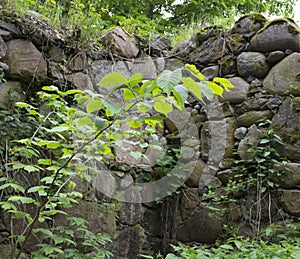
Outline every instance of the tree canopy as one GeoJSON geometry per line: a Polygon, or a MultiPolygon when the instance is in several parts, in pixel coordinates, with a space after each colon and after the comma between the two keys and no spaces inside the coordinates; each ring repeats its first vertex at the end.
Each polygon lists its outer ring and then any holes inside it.
{"type": "Polygon", "coordinates": [[[234,18],[237,16],[251,12],[257,12],[268,15],[290,16],[292,19],[293,10],[296,0],[262,0],[258,1],[254,0],[245,0],[241,1],[233,0],[221,0],[219,1],[211,0],[204,1],[196,0],[117,0],[113,1],[109,0],[11,0],[10,3],[25,4],[34,10],[41,11],[45,6],[49,6],[52,13],[54,12],[56,17],[70,19],[74,19],[74,9],[79,10],[88,17],[92,14],[100,27],[105,28],[118,25],[128,25],[141,29],[147,30],[146,24],[153,30],[160,32],[173,30],[184,25],[188,25],[192,21],[197,21],[202,24],[206,23],[210,23],[217,19],[224,18],[234,18]]]}

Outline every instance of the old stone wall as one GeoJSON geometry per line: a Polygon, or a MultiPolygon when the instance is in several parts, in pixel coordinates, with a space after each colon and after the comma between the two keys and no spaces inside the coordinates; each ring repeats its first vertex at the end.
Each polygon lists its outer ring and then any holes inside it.
{"type": "MultiPolygon", "coordinates": [[[[85,194],[86,199],[68,213],[86,218],[95,232],[108,232],[114,240],[113,249],[116,258],[138,258],[138,254],[156,250],[166,251],[165,241],[199,242],[208,243],[214,242],[220,235],[221,226],[226,223],[238,226],[241,234],[254,235],[255,220],[248,213],[256,202],[254,193],[241,194],[236,203],[230,206],[230,211],[217,218],[211,217],[211,210],[205,206],[208,202],[203,196],[209,184],[217,192],[222,192],[236,172],[232,169],[234,165],[234,160],[247,160],[249,156],[248,149],[256,145],[259,137],[267,128],[259,126],[259,121],[266,119],[271,120],[271,127],[283,140],[283,144],[276,147],[281,156],[287,159],[288,163],[282,166],[280,178],[276,180],[280,186],[269,201],[264,199],[262,209],[263,221],[269,222],[270,207],[273,221],[280,221],[283,217],[288,219],[300,216],[300,41],[299,27],[291,20],[283,19],[267,22],[265,18],[258,14],[245,16],[239,19],[229,31],[216,26],[201,30],[178,48],[171,50],[169,41],[157,35],[145,50],[140,48],[136,39],[118,28],[103,36],[101,47],[97,46],[88,51],[82,48],[74,38],[75,32],[69,32],[64,35],[58,34],[45,22],[39,19],[35,13],[29,13],[26,20],[17,19],[13,14],[4,15],[0,21],[0,68],[5,74],[6,82],[1,82],[0,93],[0,104],[4,105],[12,101],[23,100],[29,97],[43,85],[52,84],[62,87],[74,87],[78,89],[105,92],[96,85],[103,76],[116,70],[128,77],[134,73],[141,72],[145,79],[153,79],[164,70],[174,70],[188,63],[195,64],[209,80],[215,77],[226,77],[235,87],[229,92],[225,92],[223,97],[203,105],[190,96],[186,109],[192,116],[199,132],[200,146],[196,147],[200,153],[199,159],[181,194],[172,200],[165,200],[162,205],[154,202],[145,204],[114,202],[102,204],[98,202],[104,197],[96,191],[91,193],[89,184],[78,182],[77,185],[85,194]]],[[[138,178],[133,178],[125,165],[133,166],[136,162],[117,149],[116,154],[118,162],[123,165],[113,171],[125,187],[133,184],[138,178]]],[[[168,144],[172,144],[176,136],[177,118],[166,120],[164,129],[161,133],[168,144]]],[[[1,227],[2,236],[0,240],[4,242],[9,230],[9,224],[3,216],[1,227]]],[[[189,156],[194,148],[185,151],[185,156],[189,156]]],[[[117,103],[120,98],[117,94],[113,97],[117,103]]],[[[33,248],[34,239],[28,246],[33,248]]]]}

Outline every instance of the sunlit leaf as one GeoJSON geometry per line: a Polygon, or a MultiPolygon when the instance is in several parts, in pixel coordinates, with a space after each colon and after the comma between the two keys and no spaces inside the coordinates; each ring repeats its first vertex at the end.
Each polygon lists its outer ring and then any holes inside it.
{"type": "Polygon", "coordinates": [[[200,80],[203,80],[205,77],[196,67],[195,65],[187,64],[186,63],[185,68],[188,71],[194,76],[200,80]]]}
{"type": "Polygon", "coordinates": [[[99,110],[104,107],[103,106],[103,105],[101,101],[99,100],[93,99],[95,100],[91,100],[86,106],[86,109],[87,113],[91,113],[95,111],[99,110]]]}
{"type": "Polygon", "coordinates": [[[211,88],[212,92],[217,95],[222,96],[223,92],[223,88],[217,84],[213,82],[209,81],[203,81],[202,84],[205,85],[206,85],[211,88]]]}
{"type": "Polygon", "coordinates": [[[136,73],[132,75],[129,80],[128,83],[129,86],[133,86],[142,82],[143,80],[143,75],[140,73],[136,73]]]}
{"type": "Polygon", "coordinates": [[[103,77],[98,85],[99,86],[106,87],[106,88],[119,85],[126,84],[127,82],[127,80],[121,73],[117,72],[113,72],[109,74],[108,74],[103,77]]]}
{"type": "Polygon", "coordinates": [[[221,84],[221,86],[226,90],[224,91],[229,91],[229,89],[234,88],[234,86],[230,81],[225,78],[223,78],[215,77],[213,80],[213,82],[221,84]]]}
{"type": "Polygon", "coordinates": [[[200,85],[191,78],[185,77],[181,79],[181,80],[186,88],[187,89],[196,97],[201,101],[204,102],[202,98],[202,93],[200,87],[200,85]]]}
{"type": "Polygon", "coordinates": [[[177,69],[173,71],[167,70],[163,71],[158,77],[156,81],[159,87],[164,90],[167,94],[168,95],[170,95],[171,92],[176,85],[178,85],[178,81],[179,82],[181,77],[182,77],[181,69],[177,69]]]}
{"type": "Polygon", "coordinates": [[[157,96],[159,97],[155,97],[154,100],[155,101],[154,108],[156,111],[166,115],[171,112],[172,112],[173,108],[171,104],[168,102],[167,102],[166,98],[162,96],[157,96]]]}

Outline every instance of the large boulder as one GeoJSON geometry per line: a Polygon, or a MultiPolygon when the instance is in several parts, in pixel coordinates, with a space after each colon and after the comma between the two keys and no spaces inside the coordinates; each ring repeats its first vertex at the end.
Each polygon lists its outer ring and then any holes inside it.
{"type": "Polygon", "coordinates": [[[265,88],[269,94],[277,94],[281,95],[292,94],[296,96],[300,96],[300,77],[299,73],[300,69],[300,53],[293,53],[285,58],[280,62],[273,67],[270,71],[266,78],[264,79],[263,84],[265,88]]]}
{"type": "Polygon", "coordinates": [[[260,29],[264,26],[267,20],[265,17],[260,14],[256,13],[253,13],[243,16],[236,21],[231,30],[231,33],[245,34],[249,34],[257,32],[260,29]]]}
{"type": "Polygon", "coordinates": [[[45,80],[47,76],[47,64],[41,52],[36,48],[34,44],[29,41],[18,39],[12,40],[7,43],[7,49],[6,62],[9,67],[9,76],[14,79],[27,82],[31,82],[33,80],[39,82],[41,82],[45,80]]]}
{"type": "Polygon", "coordinates": [[[222,56],[226,54],[226,49],[224,52],[224,46],[225,42],[223,37],[213,37],[215,38],[210,38],[202,43],[201,45],[192,52],[190,54],[189,60],[191,63],[207,65],[212,64],[218,61],[222,56]]]}
{"type": "Polygon", "coordinates": [[[229,118],[219,121],[208,121],[204,123],[201,132],[201,155],[204,160],[209,160],[218,163],[225,157],[230,157],[233,155],[234,137],[234,132],[236,128],[236,124],[234,119],[229,118]]]}
{"type": "Polygon", "coordinates": [[[256,52],[242,52],[237,58],[237,68],[239,75],[246,78],[250,76],[258,78],[262,78],[267,74],[269,70],[269,66],[266,62],[266,57],[262,53],[256,52]]]}
{"type": "Polygon", "coordinates": [[[300,190],[282,190],[281,192],[280,201],[284,210],[291,215],[299,217],[300,215],[300,190]]]}
{"type": "Polygon", "coordinates": [[[253,36],[250,42],[251,43],[251,47],[253,51],[264,52],[269,52],[277,50],[281,50],[285,51],[286,49],[290,49],[299,53],[300,49],[300,43],[299,45],[300,40],[299,27],[295,24],[293,20],[289,19],[279,19],[271,22],[264,27],[264,28],[257,32],[257,34],[253,36]]]}
{"type": "Polygon", "coordinates": [[[275,178],[274,180],[278,183],[280,187],[287,189],[298,188],[300,188],[300,163],[286,163],[282,164],[279,164],[281,165],[277,168],[274,168],[281,174],[275,178]]]}
{"type": "Polygon", "coordinates": [[[137,57],[137,56],[139,52],[139,48],[138,50],[136,39],[125,32],[120,28],[115,28],[109,32],[105,35],[100,38],[101,42],[115,55],[131,59],[137,57]]]}
{"type": "Polygon", "coordinates": [[[234,77],[227,79],[235,86],[228,92],[224,91],[223,94],[223,98],[220,98],[220,101],[223,102],[228,102],[233,104],[237,104],[242,103],[245,99],[246,101],[247,96],[250,86],[245,80],[239,77],[234,77]]]}
{"type": "Polygon", "coordinates": [[[224,217],[219,218],[216,214],[215,216],[213,211],[206,207],[197,206],[193,211],[185,220],[182,224],[180,224],[177,230],[177,241],[188,242],[211,243],[213,243],[219,238],[221,233],[221,229],[225,221],[224,217]]]}
{"type": "Polygon", "coordinates": [[[299,96],[294,98],[289,98],[284,101],[281,105],[277,113],[274,117],[272,121],[271,128],[275,129],[275,133],[279,135],[283,140],[283,146],[279,150],[280,154],[284,157],[293,161],[298,162],[300,161],[300,136],[299,132],[300,126],[300,100],[299,96]]]}

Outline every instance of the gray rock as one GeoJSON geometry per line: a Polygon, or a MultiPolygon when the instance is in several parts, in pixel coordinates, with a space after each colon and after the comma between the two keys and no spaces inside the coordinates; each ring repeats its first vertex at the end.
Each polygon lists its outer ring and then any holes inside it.
{"type": "Polygon", "coordinates": [[[6,44],[1,36],[0,37],[0,58],[1,60],[4,56],[5,57],[7,49],[7,48],[6,44]]]}
{"type": "Polygon", "coordinates": [[[84,54],[76,54],[76,55],[71,57],[67,63],[66,66],[70,71],[76,72],[81,71],[87,68],[88,64],[87,56],[84,54]]]}
{"type": "Polygon", "coordinates": [[[215,37],[213,38],[209,38],[209,39],[205,41],[189,55],[189,60],[191,63],[200,64],[198,63],[205,65],[212,64],[216,62],[223,56],[226,54],[226,48],[224,51],[224,47],[225,41],[224,43],[224,38],[215,37]]]}
{"type": "Polygon", "coordinates": [[[249,77],[250,76],[257,78],[263,78],[268,72],[270,68],[268,64],[266,62],[266,57],[262,53],[256,52],[244,52],[238,56],[237,59],[237,68],[239,75],[245,78],[249,77]]]}
{"type": "Polygon", "coordinates": [[[29,82],[33,80],[39,82],[41,82],[45,80],[47,76],[47,64],[41,52],[39,52],[35,46],[29,41],[18,39],[7,42],[7,49],[6,62],[9,67],[9,76],[14,79],[22,81],[29,82]]]}
{"type": "Polygon", "coordinates": [[[188,179],[187,178],[186,184],[188,187],[197,188],[198,191],[198,188],[199,182],[206,164],[203,160],[199,159],[196,164],[195,168],[194,168],[192,173],[188,179]]]}
{"type": "Polygon", "coordinates": [[[247,127],[252,125],[256,123],[261,120],[267,119],[271,119],[272,117],[272,113],[270,110],[267,110],[263,111],[250,111],[245,113],[241,115],[237,118],[237,125],[240,127],[247,127]]]}
{"type": "Polygon", "coordinates": [[[299,139],[300,131],[299,133],[300,125],[300,100],[299,96],[294,98],[289,98],[284,101],[281,105],[277,113],[274,117],[271,124],[271,128],[274,129],[275,133],[281,137],[283,141],[283,146],[279,148],[279,152],[281,156],[296,162],[300,162],[300,137],[299,139]]]}
{"type": "Polygon", "coordinates": [[[299,217],[300,215],[300,190],[284,190],[280,191],[281,194],[280,201],[284,210],[291,215],[299,217]]]}
{"type": "Polygon", "coordinates": [[[300,82],[299,78],[300,78],[299,74],[300,68],[300,53],[293,53],[285,58],[280,62],[275,65],[270,71],[266,78],[264,79],[263,84],[265,88],[269,94],[274,94],[285,95],[289,93],[296,96],[300,96],[300,82]]]}
{"type": "Polygon", "coordinates": [[[296,52],[300,52],[300,46],[299,42],[300,40],[299,29],[297,25],[290,19],[278,19],[273,21],[268,24],[255,35],[252,38],[250,42],[252,47],[252,51],[265,52],[269,52],[279,50],[285,51],[286,49],[290,49],[296,52]]]}
{"type": "Polygon", "coordinates": [[[156,67],[157,72],[160,73],[164,70],[165,64],[165,58],[154,58],[153,61],[156,67]]]}
{"type": "Polygon", "coordinates": [[[244,16],[243,16],[237,20],[231,30],[231,33],[247,34],[255,32],[262,28],[267,20],[265,17],[260,14],[256,13],[251,13],[253,14],[248,14],[244,16]]]}
{"type": "Polygon", "coordinates": [[[261,137],[262,133],[257,127],[256,125],[252,125],[249,129],[247,134],[240,142],[238,148],[238,153],[241,159],[246,160],[244,161],[249,160],[253,157],[253,153],[249,151],[250,148],[254,148],[257,146],[259,138],[261,137]]]}
{"type": "Polygon", "coordinates": [[[283,51],[277,50],[279,51],[274,51],[269,53],[266,59],[267,63],[274,65],[275,64],[282,60],[285,56],[285,53],[283,51]]]}
{"type": "Polygon", "coordinates": [[[139,50],[137,46],[137,42],[135,38],[126,33],[120,28],[116,28],[101,37],[100,41],[115,55],[131,59],[137,57],[139,50]]]}
{"type": "Polygon", "coordinates": [[[246,127],[240,127],[236,129],[234,133],[234,137],[237,139],[241,139],[246,135],[248,130],[247,129],[246,127]]]}
{"type": "Polygon", "coordinates": [[[226,185],[228,184],[230,180],[234,180],[234,176],[236,175],[236,171],[235,173],[232,169],[225,169],[227,170],[219,171],[217,174],[217,176],[225,186],[226,185]]]}
{"type": "Polygon", "coordinates": [[[25,100],[25,95],[22,90],[22,86],[20,82],[16,81],[8,81],[8,82],[0,84],[0,105],[5,105],[19,101],[21,101],[25,100]]]}
{"type": "Polygon", "coordinates": [[[196,47],[196,43],[194,41],[190,40],[185,40],[180,46],[175,49],[175,55],[181,58],[182,58],[186,59],[192,51],[194,51],[196,47]]]}
{"type": "Polygon", "coordinates": [[[208,208],[196,208],[190,216],[178,227],[177,232],[177,240],[184,242],[190,242],[209,243],[213,243],[219,238],[222,225],[225,223],[225,218],[220,218],[214,217],[213,211],[208,208]]]}
{"type": "Polygon", "coordinates": [[[221,97],[219,98],[221,102],[228,102],[233,104],[237,104],[243,102],[247,97],[250,85],[243,79],[239,77],[235,77],[227,79],[235,86],[228,92],[223,91],[223,98],[221,97]]]}
{"type": "Polygon", "coordinates": [[[268,100],[268,98],[260,97],[255,98],[255,97],[253,98],[249,98],[240,104],[235,106],[236,110],[236,114],[242,114],[249,111],[258,110],[264,109],[266,107],[265,103],[266,104],[268,100]]]}
{"type": "Polygon", "coordinates": [[[204,123],[201,132],[201,157],[205,160],[210,160],[215,162],[218,164],[225,157],[231,157],[233,154],[234,139],[233,135],[236,127],[235,120],[233,119],[226,119],[221,121],[208,121],[204,123]]]}
{"type": "Polygon", "coordinates": [[[293,189],[300,188],[300,163],[284,163],[286,164],[281,164],[278,168],[274,168],[281,174],[279,176],[275,176],[274,179],[279,185],[281,187],[287,189],[293,189]]]}
{"type": "Polygon", "coordinates": [[[218,77],[219,75],[219,65],[214,65],[216,66],[212,66],[204,68],[201,72],[206,78],[208,80],[210,80],[214,78],[214,77],[218,77]]]}
{"type": "Polygon", "coordinates": [[[88,75],[81,72],[80,72],[69,75],[66,75],[65,78],[70,82],[78,89],[83,91],[85,90],[89,90],[94,91],[93,85],[91,80],[89,76],[88,75]]]}

